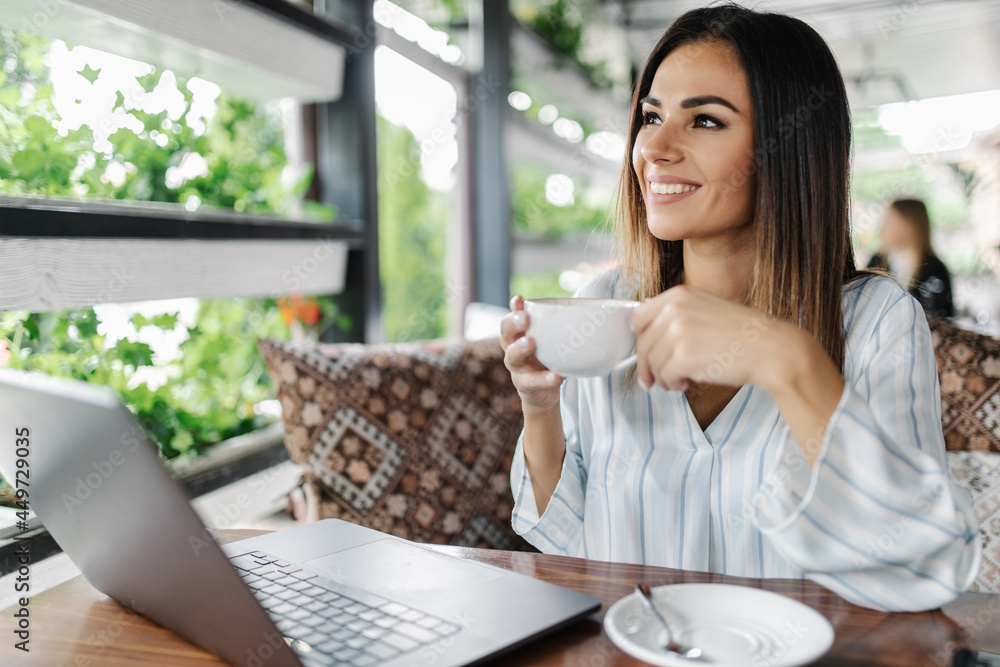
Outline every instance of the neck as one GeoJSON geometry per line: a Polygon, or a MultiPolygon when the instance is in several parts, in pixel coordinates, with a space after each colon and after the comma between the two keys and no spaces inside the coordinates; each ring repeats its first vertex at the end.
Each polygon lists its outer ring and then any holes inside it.
{"type": "Polygon", "coordinates": [[[756,241],[753,225],[746,225],[736,233],[723,238],[715,237],[686,239],[683,244],[684,284],[720,296],[736,303],[745,304],[749,295],[756,256],[756,241]]]}

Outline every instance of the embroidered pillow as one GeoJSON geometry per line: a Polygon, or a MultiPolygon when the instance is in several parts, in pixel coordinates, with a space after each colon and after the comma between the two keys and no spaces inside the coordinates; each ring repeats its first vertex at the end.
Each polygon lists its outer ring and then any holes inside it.
{"type": "Polygon", "coordinates": [[[953,476],[969,493],[973,500],[974,512],[980,523],[980,538],[983,548],[983,557],[979,573],[975,582],[970,590],[989,593],[1000,593],[1000,453],[972,451],[970,452],[948,452],[949,465],[953,476]]]}
{"type": "Polygon", "coordinates": [[[1000,452],[1000,340],[960,328],[944,320],[928,317],[939,374],[942,405],[942,426],[948,451],[969,450],[1000,452]]]}
{"type": "Polygon", "coordinates": [[[279,393],[285,424],[285,441],[292,459],[303,468],[306,486],[317,491],[318,518],[339,518],[419,542],[511,549],[530,548],[510,527],[513,502],[508,478],[513,451],[523,423],[519,398],[503,363],[503,352],[497,340],[472,342],[443,340],[399,345],[324,344],[308,346],[268,339],[258,343],[279,393]]]}

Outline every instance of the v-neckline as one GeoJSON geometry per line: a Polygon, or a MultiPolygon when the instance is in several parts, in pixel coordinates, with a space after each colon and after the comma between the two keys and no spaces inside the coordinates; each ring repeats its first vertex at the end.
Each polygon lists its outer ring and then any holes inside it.
{"type": "Polygon", "coordinates": [[[750,391],[750,384],[744,384],[730,400],[726,404],[706,428],[702,429],[689,403],[685,392],[680,392],[683,403],[686,410],[687,418],[696,438],[700,438],[703,442],[709,446],[715,446],[712,436],[718,434],[711,434],[710,432],[715,431],[733,409],[735,404],[743,397],[750,391]]]}

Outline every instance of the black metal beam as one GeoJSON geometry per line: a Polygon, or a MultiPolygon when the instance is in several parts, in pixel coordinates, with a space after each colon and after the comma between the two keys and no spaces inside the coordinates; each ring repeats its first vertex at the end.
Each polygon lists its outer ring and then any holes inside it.
{"type": "MultiPolygon", "coordinates": [[[[348,263],[347,285],[343,293],[336,297],[340,311],[349,316],[354,324],[350,331],[335,333],[338,341],[375,343],[382,340],[379,258],[378,251],[378,202],[375,128],[376,124],[374,70],[375,30],[370,37],[364,29],[354,44],[356,50],[346,64],[343,96],[335,102],[319,104],[316,108],[318,156],[317,171],[321,201],[336,205],[340,214],[356,222],[355,230],[363,241],[363,248],[351,252],[348,263]]],[[[358,0],[354,5],[362,27],[374,26],[373,0],[358,0]]]]}
{"type": "Polygon", "coordinates": [[[178,206],[172,217],[162,206],[154,211],[146,210],[140,205],[107,207],[80,202],[72,205],[42,204],[25,205],[2,201],[0,205],[0,236],[81,238],[206,239],[344,239],[353,247],[363,244],[363,234],[345,222],[330,224],[289,221],[263,216],[251,216],[205,214],[187,212],[178,206]]]}
{"type": "Polygon", "coordinates": [[[459,102],[474,110],[474,193],[476,265],[475,300],[506,307],[509,299],[511,270],[510,197],[508,163],[506,152],[505,125],[510,73],[510,37],[513,18],[510,13],[508,0],[483,0],[482,21],[483,67],[473,81],[468,99],[459,102]]]}

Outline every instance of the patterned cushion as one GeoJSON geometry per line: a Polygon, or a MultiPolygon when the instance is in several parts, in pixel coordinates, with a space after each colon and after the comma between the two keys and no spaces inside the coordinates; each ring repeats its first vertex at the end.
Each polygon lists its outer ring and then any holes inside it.
{"type": "Polygon", "coordinates": [[[531,548],[511,529],[512,494],[508,477],[513,451],[523,423],[519,398],[503,363],[503,353],[498,341],[438,341],[398,345],[323,344],[310,346],[263,339],[258,343],[278,390],[285,423],[285,442],[293,460],[303,467],[305,481],[318,491],[318,518],[340,518],[418,542],[510,549],[531,548]]]}
{"type": "Polygon", "coordinates": [[[928,317],[939,374],[942,404],[942,426],[948,450],[971,450],[1000,452],[1000,340],[960,328],[944,320],[928,317]]]}
{"type": "Polygon", "coordinates": [[[991,593],[1000,593],[1000,454],[989,452],[971,451],[973,452],[949,452],[948,457],[952,476],[971,494],[975,514],[980,523],[980,537],[983,548],[983,558],[978,577],[970,590],[991,593]]]}

